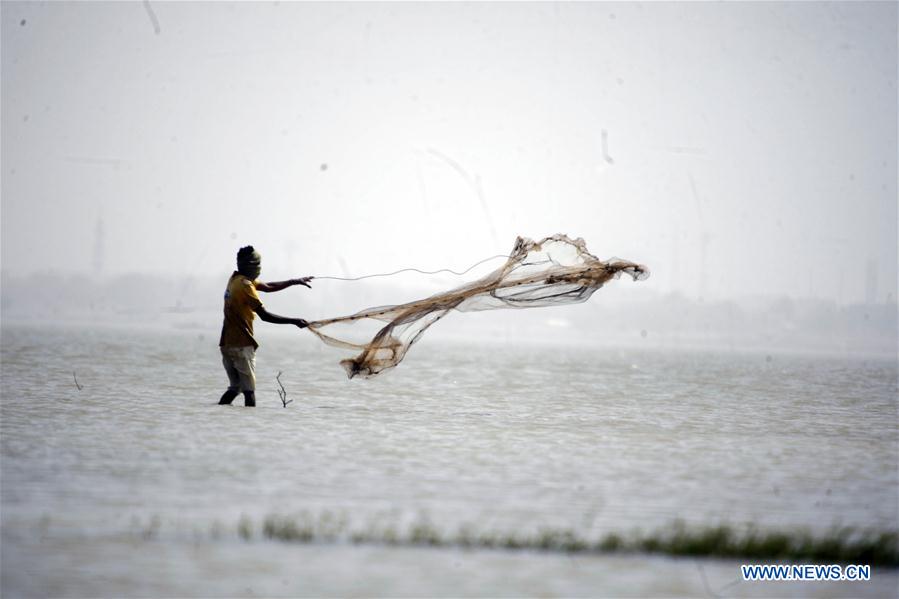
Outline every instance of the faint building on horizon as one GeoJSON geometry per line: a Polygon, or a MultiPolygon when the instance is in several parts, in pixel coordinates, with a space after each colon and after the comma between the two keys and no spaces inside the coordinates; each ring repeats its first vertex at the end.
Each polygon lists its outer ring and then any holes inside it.
{"type": "Polygon", "coordinates": [[[105,235],[102,217],[98,216],[96,220],[94,236],[93,259],[92,263],[94,274],[102,274],[105,263],[105,235]]]}
{"type": "Polygon", "coordinates": [[[877,289],[878,285],[877,268],[877,263],[876,259],[869,258],[866,263],[865,290],[865,304],[872,304],[877,303],[877,289]]]}

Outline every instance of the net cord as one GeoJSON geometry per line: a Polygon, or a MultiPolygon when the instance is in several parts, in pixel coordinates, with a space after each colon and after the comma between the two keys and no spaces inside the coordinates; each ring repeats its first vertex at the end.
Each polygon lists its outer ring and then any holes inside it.
{"type": "Polygon", "coordinates": [[[501,254],[486,258],[478,262],[461,272],[457,272],[447,268],[434,271],[425,271],[415,268],[406,268],[387,273],[381,273],[366,275],[358,277],[315,276],[311,277],[312,280],[328,280],[351,281],[357,281],[368,278],[392,276],[404,272],[412,271],[427,275],[436,274],[443,272],[448,272],[458,276],[464,275],[476,267],[484,263],[497,258],[504,258],[508,259],[509,255],[505,254],[501,254]]]}

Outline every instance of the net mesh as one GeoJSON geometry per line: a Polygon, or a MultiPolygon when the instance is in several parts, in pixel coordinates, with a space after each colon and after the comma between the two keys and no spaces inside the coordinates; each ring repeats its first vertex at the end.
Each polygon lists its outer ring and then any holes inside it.
{"type": "Polygon", "coordinates": [[[536,242],[520,236],[504,265],[479,279],[451,290],[420,300],[398,305],[369,308],[348,316],[310,322],[308,329],[328,345],[361,352],[355,357],[340,361],[349,378],[357,376],[372,377],[399,364],[410,348],[430,326],[453,310],[465,312],[503,308],[531,308],[584,302],[608,281],[625,273],[635,280],[645,280],[650,274],[645,266],[614,258],[604,262],[588,252],[584,241],[557,234],[536,242]],[[386,323],[368,343],[357,343],[338,333],[338,325],[365,321],[374,320],[386,323]]]}

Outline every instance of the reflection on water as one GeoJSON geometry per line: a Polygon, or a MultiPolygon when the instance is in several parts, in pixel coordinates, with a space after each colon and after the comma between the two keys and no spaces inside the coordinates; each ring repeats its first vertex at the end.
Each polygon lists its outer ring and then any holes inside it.
{"type": "MultiPolygon", "coordinates": [[[[2,333],[2,500],[4,589],[16,581],[17,556],[60,558],[76,540],[101,573],[101,562],[140,523],[157,522],[152,542],[184,554],[193,531],[209,531],[217,522],[234,529],[243,516],[259,523],[269,514],[335,513],[362,526],[388,519],[402,526],[425,517],[437,528],[534,532],[548,527],[572,530],[585,537],[666,526],[675,518],[701,525],[725,523],[826,530],[836,524],[883,530],[896,528],[899,509],[897,470],[897,367],[896,362],[761,354],[597,350],[515,346],[466,347],[422,341],[399,368],[373,380],[346,380],[333,352],[313,344],[306,336],[264,336],[258,359],[257,409],[214,406],[226,383],[213,335],[155,330],[5,327],[2,333]],[[280,370],[291,404],[282,408],[275,376],[280,370]]],[[[174,569],[172,589],[182,588],[198,574],[188,562],[174,569]]],[[[115,576],[140,579],[139,569],[117,561],[115,576]]],[[[257,541],[256,551],[280,554],[277,543],[257,541]]],[[[362,549],[350,546],[341,550],[354,562],[362,549]]]]}

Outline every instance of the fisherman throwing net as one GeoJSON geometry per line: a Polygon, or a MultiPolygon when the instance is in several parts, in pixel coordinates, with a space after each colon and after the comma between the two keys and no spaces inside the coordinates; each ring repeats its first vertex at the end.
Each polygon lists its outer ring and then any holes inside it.
{"type": "Polygon", "coordinates": [[[572,240],[561,233],[536,242],[519,236],[505,264],[480,279],[452,290],[401,305],[372,308],[347,316],[308,322],[308,329],[329,345],[361,352],[357,356],[340,362],[350,379],[356,376],[372,377],[399,364],[409,349],[431,325],[445,316],[450,310],[473,311],[503,308],[530,308],[583,302],[608,281],[625,273],[635,280],[645,280],[650,273],[645,266],[613,258],[605,263],[588,252],[584,241],[579,238],[572,240]],[[386,323],[368,343],[355,343],[338,334],[338,325],[355,323],[371,318],[386,323]]]}

